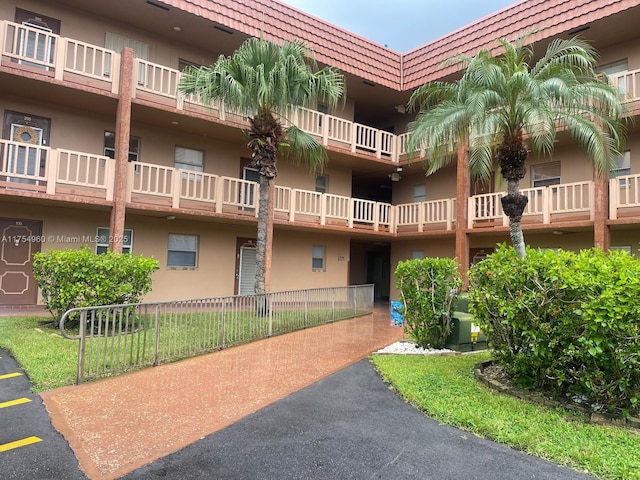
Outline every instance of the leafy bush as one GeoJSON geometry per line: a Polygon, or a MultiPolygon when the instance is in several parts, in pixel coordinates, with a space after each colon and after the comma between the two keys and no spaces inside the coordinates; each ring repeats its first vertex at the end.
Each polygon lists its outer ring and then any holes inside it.
{"type": "Polygon", "coordinates": [[[494,357],[514,378],[521,387],[546,390],[557,398],[572,399],[615,414],[639,413],[640,406],[640,262],[625,252],[614,251],[607,253],[594,249],[580,252],[528,250],[525,258],[519,258],[514,249],[502,245],[496,253],[472,267],[470,274],[470,311],[486,333],[494,349],[494,357]]]}
{"type": "Polygon", "coordinates": [[[442,348],[451,331],[451,309],[461,283],[456,260],[446,258],[426,258],[399,262],[395,272],[396,286],[400,292],[404,306],[403,311],[405,329],[419,347],[428,348],[442,348]]]}
{"type": "Polygon", "coordinates": [[[154,259],[112,252],[107,252],[99,255],[91,252],[87,246],[76,250],[53,250],[35,254],[33,265],[34,275],[40,286],[46,307],[57,321],[69,309],[73,308],[138,302],[151,288],[151,274],[158,269],[158,261],[154,259]]]}

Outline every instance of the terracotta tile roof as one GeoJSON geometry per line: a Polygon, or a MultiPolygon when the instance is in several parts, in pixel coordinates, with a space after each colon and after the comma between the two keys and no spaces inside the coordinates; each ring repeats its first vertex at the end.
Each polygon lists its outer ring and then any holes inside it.
{"type": "Polygon", "coordinates": [[[497,49],[495,39],[502,38],[513,39],[525,32],[534,28],[538,29],[535,40],[549,38],[587,24],[596,20],[622,11],[640,4],[639,0],[526,0],[499,11],[405,54],[403,58],[403,81],[402,90],[412,89],[426,82],[435,80],[455,72],[455,67],[444,67],[441,62],[456,53],[471,55],[484,48],[497,49]]]}
{"type": "Polygon", "coordinates": [[[262,31],[265,38],[278,41],[300,39],[314,51],[317,61],[337,68],[345,73],[350,73],[372,82],[398,90],[401,84],[400,78],[401,54],[352,33],[276,0],[163,0],[164,3],[252,36],[259,36],[262,31]]]}
{"type": "Polygon", "coordinates": [[[535,27],[539,30],[534,38],[538,40],[555,36],[607,16],[620,12],[640,4],[640,0],[523,0],[409,52],[401,54],[276,0],[162,0],[167,4],[252,36],[258,36],[263,32],[264,37],[275,41],[300,39],[312,48],[318,61],[377,84],[397,90],[409,90],[429,81],[435,80],[455,72],[455,67],[444,67],[441,62],[456,53],[472,55],[482,48],[496,48],[495,39],[504,37],[511,39],[535,27]]]}

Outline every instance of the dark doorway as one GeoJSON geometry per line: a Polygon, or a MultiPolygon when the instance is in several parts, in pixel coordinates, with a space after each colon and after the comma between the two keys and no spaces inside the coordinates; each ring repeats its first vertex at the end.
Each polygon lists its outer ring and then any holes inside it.
{"type": "Polygon", "coordinates": [[[383,242],[367,242],[351,241],[349,280],[350,285],[367,284],[374,284],[374,300],[377,302],[385,302],[389,301],[391,276],[390,267],[391,249],[390,244],[383,242]]]}

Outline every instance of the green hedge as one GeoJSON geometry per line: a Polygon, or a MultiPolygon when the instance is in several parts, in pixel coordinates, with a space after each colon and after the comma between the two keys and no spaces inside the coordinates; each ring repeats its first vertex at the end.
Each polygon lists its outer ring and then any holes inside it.
{"type": "Polygon", "coordinates": [[[449,258],[427,258],[423,259],[400,261],[396,269],[395,274],[396,288],[400,291],[403,303],[404,328],[420,348],[443,348],[446,340],[451,331],[451,320],[452,306],[461,284],[457,261],[449,258]]]}
{"type": "Polygon", "coordinates": [[[525,258],[519,258],[514,249],[502,245],[496,253],[471,268],[470,275],[470,310],[486,334],[494,350],[495,359],[513,376],[521,387],[545,390],[557,398],[578,400],[594,409],[617,414],[637,414],[640,410],[640,262],[625,252],[614,251],[607,253],[594,249],[580,252],[528,250],[525,258]]]}
{"type": "Polygon", "coordinates": [[[151,288],[151,274],[158,269],[158,261],[154,259],[112,252],[107,252],[99,255],[91,252],[87,246],[76,250],[52,250],[35,254],[33,265],[34,275],[40,286],[45,304],[56,321],[69,309],[73,308],[138,302],[151,288]]]}

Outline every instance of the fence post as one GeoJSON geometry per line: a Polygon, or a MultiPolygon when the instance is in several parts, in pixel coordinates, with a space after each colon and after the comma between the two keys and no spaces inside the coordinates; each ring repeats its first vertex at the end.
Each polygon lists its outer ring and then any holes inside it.
{"type": "Polygon", "coordinates": [[[335,286],[332,290],[332,322],[335,322],[335,301],[336,293],[336,289],[335,286]]]}
{"type": "Polygon", "coordinates": [[[80,315],[79,338],[78,362],[76,382],[76,385],[78,385],[82,382],[83,376],[84,366],[85,360],[86,330],[86,325],[87,311],[83,309],[80,315]]]}
{"type": "Polygon", "coordinates": [[[160,306],[158,303],[155,310],[155,322],[154,320],[155,328],[154,351],[154,357],[153,366],[157,366],[159,362],[159,354],[160,322],[159,323],[160,315],[160,306]]]}
{"type": "Polygon", "coordinates": [[[271,294],[267,294],[265,298],[267,311],[268,311],[268,336],[270,337],[272,336],[273,318],[272,305],[271,294]]]}
{"type": "Polygon", "coordinates": [[[353,294],[354,302],[354,314],[357,314],[357,292],[358,294],[357,288],[354,288],[353,290],[354,296],[353,294]]]}
{"type": "Polygon", "coordinates": [[[224,349],[225,347],[225,323],[226,305],[226,301],[223,300],[221,316],[221,348],[224,349]]]}

